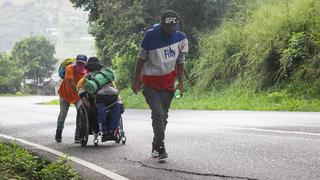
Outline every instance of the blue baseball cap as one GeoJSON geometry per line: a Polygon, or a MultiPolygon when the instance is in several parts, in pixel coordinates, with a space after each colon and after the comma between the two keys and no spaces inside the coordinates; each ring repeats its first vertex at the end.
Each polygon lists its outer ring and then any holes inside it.
{"type": "Polygon", "coordinates": [[[86,64],[87,62],[87,56],[82,54],[78,54],[80,55],[77,55],[76,60],[78,62],[82,62],[80,63],[86,64]]]}

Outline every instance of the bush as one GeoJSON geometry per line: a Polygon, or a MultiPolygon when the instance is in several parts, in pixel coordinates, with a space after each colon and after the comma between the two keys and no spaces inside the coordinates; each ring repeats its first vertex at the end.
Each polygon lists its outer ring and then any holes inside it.
{"type": "Polygon", "coordinates": [[[299,33],[293,32],[289,37],[288,43],[288,47],[280,50],[281,51],[280,66],[280,75],[279,79],[283,79],[285,80],[289,78],[294,71],[295,70],[303,63],[303,61],[310,58],[310,54],[308,46],[310,44],[309,42],[309,38],[305,32],[297,32],[299,33]]]}
{"type": "Polygon", "coordinates": [[[125,56],[117,56],[112,59],[112,68],[116,69],[115,70],[116,78],[116,82],[117,88],[121,89],[125,88],[130,87],[131,81],[131,77],[135,68],[135,65],[137,60],[136,56],[133,56],[127,55],[125,56]]]}

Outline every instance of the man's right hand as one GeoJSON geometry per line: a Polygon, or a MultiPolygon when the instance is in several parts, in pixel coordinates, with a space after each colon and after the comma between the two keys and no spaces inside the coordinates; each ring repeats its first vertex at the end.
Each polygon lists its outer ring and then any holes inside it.
{"type": "Polygon", "coordinates": [[[133,93],[137,94],[137,93],[140,89],[141,85],[141,81],[135,81],[135,83],[134,81],[131,87],[131,88],[133,92],[133,93]]]}

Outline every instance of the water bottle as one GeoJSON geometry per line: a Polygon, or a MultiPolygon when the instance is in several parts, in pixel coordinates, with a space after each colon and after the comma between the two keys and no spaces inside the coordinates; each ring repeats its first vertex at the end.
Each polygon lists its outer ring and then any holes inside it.
{"type": "Polygon", "coordinates": [[[176,99],[180,99],[181,97],[180,90],[178,89],[176,89],[174,95],[174,96],[176,99]]]}

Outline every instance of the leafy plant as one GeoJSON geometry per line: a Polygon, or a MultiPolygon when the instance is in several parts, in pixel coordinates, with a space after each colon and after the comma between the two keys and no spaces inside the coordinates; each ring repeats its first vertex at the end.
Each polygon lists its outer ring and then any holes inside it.
{"type": "Polygon", "coordinates": [[[291,75],[304,61],[305,60],[310,58],[310,53],[308,47],[309,43],[310,44],[308,35],[304,32],[293,32],[289,37],[288,47],[284,49],[281,49],[280,68],[280,75],[279,79],[288,79],[291,75]]]}
{"type": "Polygon", "coordinates": [[[54,180],[57,179],[79,179],[79,176],[73,172],[72,168],[68,162],[67,158],[65,159],[61,159],[48,165],[48,166],[42,169],[39,173],[39,177],[42,179],[54,180]]]}
{"type": "Polygon", "coordinates": [[[50,179],[54,180],[59,179],[80,179],[80,176],[74,172],[69,163],[67,158],[63,158],[57,161],[58,162],[49,163],[43,159],[36,156],[31,153],[25,149],[21,148],[16,144],[7,144],[0,142],[0,177],[3,177],[5,179],[12,179],[10,178],[19,179],[50,179]]]}
{"type": "Polygon", "coordinates": [[[37,172],[42,168],[43,163],[38,157],[34,156],[26,151],[26,150],[22,149],[17,145],[16,144],[12,145],[7,145],[0,143],[0,147],[1,151],[0,156],[0,162],[1,166],[0,171],[4,171],[8,176],[12,175],[19,174],[30,179],[36,179],[38,176],[37,172]]]}

